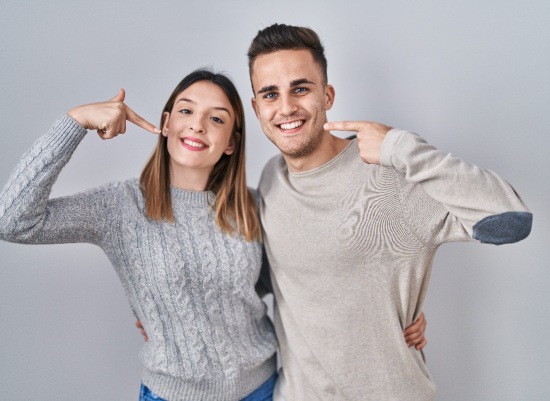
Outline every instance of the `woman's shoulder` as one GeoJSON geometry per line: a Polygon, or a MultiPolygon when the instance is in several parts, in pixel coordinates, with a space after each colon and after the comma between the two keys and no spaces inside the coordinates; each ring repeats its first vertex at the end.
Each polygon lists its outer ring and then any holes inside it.
{"type": "Polygon", "coordinates": [[[81,196],[88,197],[101,197],[107,200],[109,199],[116,203],[139,202],[143,201],[143,196],[140,187],[138,178],[133,178],[123,181],[115,181],[104,184],[94,188],[89,189],[81,193],[81,196]]]}

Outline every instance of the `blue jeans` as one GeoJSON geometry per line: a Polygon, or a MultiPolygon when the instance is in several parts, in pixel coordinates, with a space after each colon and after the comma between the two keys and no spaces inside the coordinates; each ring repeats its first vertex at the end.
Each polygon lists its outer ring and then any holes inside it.
{"type": "Polygon", "coordinates": [[[147,387],[143,384],[141,384],[139,401],[166,401],[155,394],[147,387]]]}
{"type": "MultiPolygon", "coordinates": [[[[265,382],[258,388],[241,400],[242,401],[272,401],[274,388],[277,378],[277,372],[265,382]]],[[[153,393],[149,388],[142,384],[140,390],[140,396],[139,401],[166,401],[153,393]]]]}
{"type": "Polygon", "coordinates": [[[277,378],[277,373],[275,373],[265,382],[258,388],[241,400],[242,401],[272,401],[275,385],[277,378]]]}

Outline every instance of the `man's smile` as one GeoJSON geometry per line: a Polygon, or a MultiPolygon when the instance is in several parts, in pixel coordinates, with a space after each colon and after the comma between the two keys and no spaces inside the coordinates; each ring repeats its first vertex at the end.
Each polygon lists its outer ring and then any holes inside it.
{"type": "Polygon", "coordinates": [[[284,130],[291,130],[299,127],[304,124],[304,122],[303,120],[300,120],[296,121],[292,121],[294,122],[280,124],[279,127],[280,128],[284,130]]]}

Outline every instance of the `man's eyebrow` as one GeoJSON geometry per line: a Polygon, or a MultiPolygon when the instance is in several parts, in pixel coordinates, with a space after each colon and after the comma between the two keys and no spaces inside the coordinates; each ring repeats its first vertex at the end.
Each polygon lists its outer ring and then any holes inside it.
{"type": "MultiPolygon", "coordinates": [[[[183,102],[188,102],[196,105],[197,103],[191,99],[187,98],[179,98],[176,103],[183,102]]],[[[227,108],[219,106],[220,107],[213,107],[214,110],[224,111],[231,116],[231,113],[227,108]]]]}
{"type": "Polygon", "coordinates": [[[256,93],[259,93],[257,94],[270,92],[278,90],[278,87],[275,85],[270,85],[262,88],[256,93]]]}
{"type": "Polygon", "coordinates": [[[315,83],[311,81],[306,78],[300,78],[302,79],[297,79],[293,81],[290,82],[290,87],[293,87],[305,84],[313,84],[315,83]]]}
{"type": "MultiPolygon", "coordinates": [[[[315,83],[311,81],[306,78],[299,78],[301,79],[297,79],[290,82],[289,87],[293,87],[305,84],[313,84],[315,83]]],[[[258,94],[276,91],[279,89],[277,85],[269,85],[262,88],[257,92],[258,94]]]]}

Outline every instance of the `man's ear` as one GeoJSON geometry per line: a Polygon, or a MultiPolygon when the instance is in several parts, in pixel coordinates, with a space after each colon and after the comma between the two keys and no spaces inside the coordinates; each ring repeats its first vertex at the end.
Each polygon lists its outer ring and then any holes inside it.
{"type": "Polygon", "coordinates": [[[327,84],[325,88],[325,107],[326,111],[331,109],[334,102],[335,95],[335,91],[333,86],[329,84],[327,84]]]}
{"type": "Polygon", "coordinates": [[[164,122],[162,128],[162,135],[166,137],[168,136],[169,122],[170,117],[170,113],[168,112],[163,112],[163,116],[164,122]]]}
{"type": "Polygon", "coordinates": [[[257,103],[255,99],[255,97],[254,96],[251,100],[251,104],[253,108],[257,118],[259,119],[259,112],[257,103]]]}

